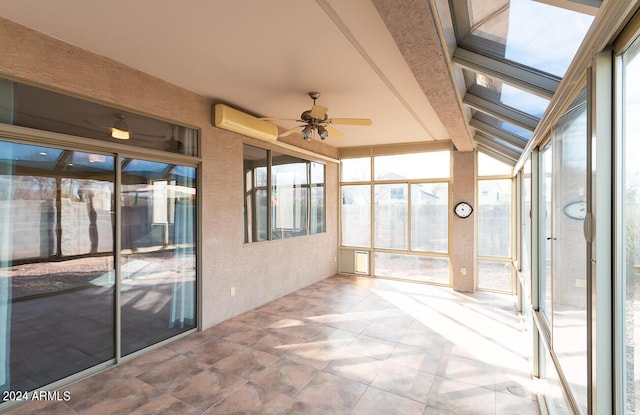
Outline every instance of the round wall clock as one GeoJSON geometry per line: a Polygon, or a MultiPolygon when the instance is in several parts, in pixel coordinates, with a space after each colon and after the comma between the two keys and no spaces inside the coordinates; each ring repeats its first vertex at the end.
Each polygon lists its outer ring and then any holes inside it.
{"type": "Polygon", "coordinates": [[[577,220],[584,220],[586,216],[586,201],[576,201],[566,205],[563,210],[566,216],[572,219],[577,220]]]}
{"type": "Polygon", "coordinates": [[[473,210],[472,206],[466,202],[460,202],[454,207],[454,212],[458,217],[462,218],[466,218],[470,216],[472,214],[473,210]]]}

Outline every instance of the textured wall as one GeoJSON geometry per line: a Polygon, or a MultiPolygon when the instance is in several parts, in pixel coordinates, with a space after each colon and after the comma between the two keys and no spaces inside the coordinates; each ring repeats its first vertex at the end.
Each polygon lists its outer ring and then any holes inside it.
{"type": "Polygon", "coordinates": [[[442,47],[434,22],[434,18],[429,1],[423,0],[372,0],[412,72],[429,101],[447,130],[449,137],[441,137],[441,139],[450,138],[459,151],[473,151],[473,146],[461,107],[458,103],[455,91],[455,86],[452,82],[446,54],[442,47]]]}
{"type": "MultiPolygon", "coordinates": [[[[337,235],[337,164],[327,163],[327,233],[281,241],[243,245],[242,136],[212,127],[210,122],[211,100],[108,59],[61,42],[0,18],[0,76],[6,77],[82,97],[116,107],[201,129],[203,186],[201,197],[203,202],[202,245],[202,271],[203,327],[207,327],[336,273],[337,235]],[[230,296],[230,287],[236,287],[236,296],[230,296]]],[[[289,143],[336,158],[338,151],[321,143],[290,139],[289,143]]]]}
{"type": "Polygon", "coordinates": [[[475,228],[474,223],[476,219],[475,192],[475,152],[471,151],[467,152],[454,151],[453,154],[452,209],[459,201],[466,201],[474,207],[474,213],[466,219],[462,219],[452,214],[452,250],[451,257],[453,277],[453,288],[458,291],[469,292],[475,291],[475,228]]]}

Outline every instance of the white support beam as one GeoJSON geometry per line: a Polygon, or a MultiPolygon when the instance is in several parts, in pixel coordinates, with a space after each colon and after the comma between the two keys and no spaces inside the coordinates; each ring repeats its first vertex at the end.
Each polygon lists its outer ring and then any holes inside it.
{"type": "Polygon", "coordinates": [[[524,149],[528,142],[528,141],[514,134],[502,129],[474,118],[472,118],[470,122],[470,126],[488,135],[508,143],[511,145],[520,149],[524,149]]]}
{"type": "Polygon", "coordinates": [[[502,104],[491,101],[474,94],[467,92],[463,99],[463,103],[477,110],[485,113],[494,117],[510,123],[531,132],[534,131],[539,121],[537,118],[502,104]]]}
{"type": "Polygon", "coordinates": [[[516,162],[519,158],[521,153],[519,153],[499,144],[495,141],[488,138],[480,134],[476,134],[474,139],[478,144],[478,146],[482,147],[491,151],[491,155],[500,159],[510,165],[514,167],[516,162]]]}

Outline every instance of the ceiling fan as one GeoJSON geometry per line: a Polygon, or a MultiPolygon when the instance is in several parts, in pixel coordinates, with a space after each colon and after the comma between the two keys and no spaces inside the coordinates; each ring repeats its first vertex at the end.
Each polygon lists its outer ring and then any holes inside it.
{"type": "Polygon", "coordinates": [[[313,91],[308,93],[309,97],[313,100],[313,105],[311,109],[302,112],[299,119],[269,118],[261,118],[264,120],[286,120],[295,121],[303,124],[288,130],[279,135],[280,138],[295,133],[300,133],[305,140],[311,140],[315,133],[323,140],[329,137],[338,138],[344,135],[332,126],[331,124],[368,126],[372,124],[372,120],[363,118],[329,118],[327,113],[328,109],[327,107],[316,105],[316,101],[321,93],[313,91]]]}

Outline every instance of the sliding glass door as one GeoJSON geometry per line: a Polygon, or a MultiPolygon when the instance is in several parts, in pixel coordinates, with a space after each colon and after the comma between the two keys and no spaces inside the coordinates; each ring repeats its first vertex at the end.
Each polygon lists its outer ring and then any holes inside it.
{"type": "Polygon", "coordinates": [[[196,327],[196,167],[130,158],[104,152],[89,152],[4,141],[0,141],[0,311],[0,332],[4,341],[0,343],[0,390],[13,391],[34,390],[100,364],[106,363],[196,327]],[[117,338],[122,339],[118,355],[117,338]]]}
{"type": "Polygon", "coordinates": [[[0,328],[4,341],[0,345],[0,352],[5,364],[0,368],[3,390],[25,391],[34,389],[114,358],[115,354],[114,325],[114,193],[115,179],[114,156],[0,141],[0,296],[0,328]]]}
{"type": "Polygon", "coordinates": [[[587,245],[584,233],[584,223],[586,212],[587,160],[587,119],[586,94],[584,89],[568,112],[555,123],[552,139],[540,152],[540,213],[539,224],[540,256],[539,305],[549,347],[548,352],[557,366],[554,370],[558,373],[566,389],[570,391],[571,406],[581,413],[587,413],[588,404],[587,371],[587,245]]]}
{"type": "Polygon", "coordinates": [[[121,219],[121,282],[120,291],[122,334],[122,354],[126,355],[195,327],[195,275],[196,267],[195,244],[195,197],[196,193],[195,168],[145,160],[122,158],[121,219]]]}

